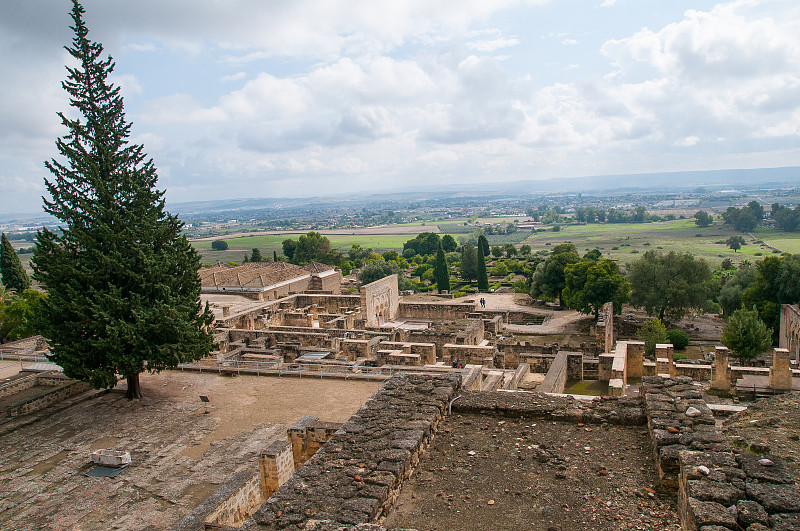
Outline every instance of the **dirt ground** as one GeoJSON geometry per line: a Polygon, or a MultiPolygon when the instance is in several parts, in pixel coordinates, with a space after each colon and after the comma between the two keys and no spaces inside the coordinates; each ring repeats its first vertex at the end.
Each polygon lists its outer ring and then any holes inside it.
{"type": "Polygon", "coordinates": [[[97,395],[64,408],[45,411],[0,424],[0,529],[11,530],[53,529],[64,530],[116,529],[161,530],[173,526],[235,473],[246,468],[256,472],[258,454],[274,440],[286,437],[286,429],[304,415],[316,415],[323,421],[342,422],[349,418],[383,383],[376,382],[243,376],[229,377],[203,373],[167,371],[157,375],[141,375],[144,399],[128,402],[119,390],[97,395]],[[130,451],[134,463],[115,478],[94,478],[83,475],[90,469],[89,452],[108,447],[130,451]],[[198,395],[207,395],[211,400],[207,413],[198,395]]]}
{"type": "Polygon", "coordinates": [[[448,418],[412,477],[402,490],[396,507],[383,524],[391,528],[414,528],[420,530],[478,530],[523,529],[555,531],[643,529],[680,530],[679,518],[674,500],[655,491],[657,479],[652,462],[652,447],[645,427],[596,426],[455,414],[448,418]]]}

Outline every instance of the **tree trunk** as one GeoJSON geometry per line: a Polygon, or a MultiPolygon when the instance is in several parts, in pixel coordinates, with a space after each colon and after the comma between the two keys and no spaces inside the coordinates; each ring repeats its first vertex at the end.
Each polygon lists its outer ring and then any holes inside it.
{"type": "Polygon", "coordinates": [[[129,399],[141,399],[141,389],[139,381],[139,373],[127,377],[127,383],[128,389],[125,396],[129,399]]]}

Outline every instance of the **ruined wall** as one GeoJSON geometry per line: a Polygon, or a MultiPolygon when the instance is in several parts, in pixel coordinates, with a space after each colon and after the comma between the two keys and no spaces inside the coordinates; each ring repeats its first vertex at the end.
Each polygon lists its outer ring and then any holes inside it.
{"type": "Polygon", "coordinates": [[[360,295],[351,295],[305,294],[297,294],[294,298],[294,307],[297,308],[315,305],[325,309],[326,313],[337,314],[360,307],[361,303],[360,295]]]}
{"type": "Polygon", "coordinates": [[[794,359],[796,363],[800,363],[800,306],[796,305],[781,305],[779,344],[780,348],[788,349],[789,353],[790,359],[794,359]]]}
{"type": "MultiPolygon", "coordinates": [[[[494,346],[486,345],[487,346],[471,345],[445,344],[442,350],[442,360],[447,364],[451,364],[454,359],[463,365],[470,364],[484,364],[487,359],[494,359],[497,354],[497,350],[494,346]]],[[[493,360],[490,366],[494,366],[493,360]]]]}
{"type": "Polygon", "coordinates": [[[9,418],[34,412],[45,408],[53,404],[61,401],[90,389],[90,385],[86,382],[74,381],[59,386],[42,394],[19,401],[12,404],[7,408],[6,414],[9,418]]]}
{"type": "Polygon", "coordinates": [[[399,299],[398,278],[396,274],[378,280],[361,287],[360,292],[360,300],[362,316],[365,321],[365,326],[369,328],[376,328],[389,321],[393,320],[398,316],[399,306],[399,299]]]}
{"type": "Polygon", "coordinates": [[[391,379],[302,467],[245,522],[241,529],[248,531],[263,529],[275,530],[293,526],[301,528],[312,519],[324,519],[347,525],[372,522],[386,512],[393,504],[404,481],[408,478],[447,410],[448,403],[461,383],[457,375],[439,376],[403,375],[391,379]]]}
{"type": "Polygon", "coordinates": [[[249,479],[239,484],[237,488],[204,519],[204,524],[210,524],[213,526],[227,526],[238,527],[252,514],[253,510],[262,503],[265,499],[262,494],[261,483],[260,478],[258,474],[253,474],[249,479]]]}
{"type": "Polygon", "coordinates": [[[469,303],[420,302],[400,302],[399,307],[399,316],[412,319],[454,320],[458,320],[466,318],[467,314],[475,311],[476,306],[475,302],[469,303]]]}
{"type": "Polygon", "coordinates": [[[717,427],[712,413],[702,398],[702,394],[687,377],[665,378],[656,376],[643,378],[642,389],[645,399],[649,428],[662,487],[677,492],[683,529],[692,531],[711,529],[797,529],[800,524],[800,491],[786,462],[782,459],[771,455],[763,456],[748,452],[740,452],[731,447],[717,427]]]}

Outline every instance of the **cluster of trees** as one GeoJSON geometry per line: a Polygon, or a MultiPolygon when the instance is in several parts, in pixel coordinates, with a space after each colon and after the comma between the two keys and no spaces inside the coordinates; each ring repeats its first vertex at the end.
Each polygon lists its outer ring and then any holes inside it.
{"type": "Polygon", "coordinates": [[[2,283],[7,290],[13,290],[18,294],[31,287],[31,283],[29,278],[23,267],[18,255],[4,233],[0,237],[0,274],[2,278],[2,283]]]}
{"type": "Polygon", "coordinates": [[[298,240],[290,239],[285,239],[282,243],[282,250],[284,255],[290,262],[298,264],[315,261],[338,266],[343,262],[343,255],[338,251],[332,249],[328,238],[315,231],[311,231],[305,235],[301,235],[298,240]]]}
{"type": "Polygon", "coordinates": [[[777,228],[786,232],[795,232],[800,230],[800,205],[796,206],[794,210],[776,203],[772,205],[771,214],[777,228]]]}
{"type": "Polygon", "coordinates": [[[746,206],[739,209],[735,207],[728,207],[722,215],[725,224],[730,226],[739,232],[750,232],[764,219],[764,208],[755,200],[748,203],[746,206]]]}
{"type": "Polygon", "coordinates": [[[587,253],[581,258],[573,244],[562,244],[554,247],[549,257],[537,266],[532,276],[530,293],[532,297],[558,298],[559,303],[588,314],[593,313],[596,318],[602,305],[613,300],[617,314],[621,310],[621,306],[629,297],[630,286],[621,275],[617,264],[607,259],[601,259],[601,253],[596,249],[587,253]]]}
{"type": "Polygon", "coordinates": [[[699,211],[694,214],[695,224],[700,227],[706,227],[710,226],[713,222],[713,217],[705,211],[699,211]]]}

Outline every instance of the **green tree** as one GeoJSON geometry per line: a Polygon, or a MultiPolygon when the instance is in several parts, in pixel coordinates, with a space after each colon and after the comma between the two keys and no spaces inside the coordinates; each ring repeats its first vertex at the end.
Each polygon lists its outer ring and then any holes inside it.
{"type": "Polygon", "coordinates": [[[400,270],[395,262],[375,261],[370,261],[362,269],[359,275],[359,279],[362,285],[368,284],[375,281],[393,274],[399,274],[400,270]]]}
{"type": "Polygon", "coordinates": [[[298,240],[294,255],[294,261],[298,262],[323,261],[327,261],[331,252],[331,248],[329,239],[318,232],[312,231],[305,235],[301,235],[298,240]]]}
{"type": "Polygon", "coordinates": [[[672,329],[667,332],[667,337],[668,343],[671,343],[676,350],[681,350],[686,348],[689,344],[689,338],[688,334],[684,331],[679,329],[672,329]]]}
{"type": "Polygon", "coordinates": [[[522,244],[520,248],[520,254],[524,256],[527,256],[531,254],[532,249],[530,245],[528,244],[522,244]]]}
{"type": "Polygon", "coordinates": [[[599,311],[606,302],[613,302],[615,312],[620,314],[622,306],[629,298],[630,286],[619,272],[619,266],[610,260],[606,259],[600,262],[584,261],[567,265],[564,270],[565,278],[565,287],[562,292],[563,299],[567,306],[586,314],[593,313],[595,318],[598,318],[599,311]]]}
{"type": "Polygon", "coordinates": [[[291,262],[294,258],[295,252],[297,246],[297,242],[292,239],[286,239],[282,241],[282,252],[291,262]]]}
{"type": "Polygon", "coordinates": [[[442,237],[442,245],[445,252],[453,252],[457,250],[458,245],[452,235],[447,234],[442,237]]]}
{"type": "Polygon", "coordinates": [[[418,254],[423,256],[428,255],[434,255],[441,241],[439,234],[428,232],[418,234],[415,238],[404,243],[403,251],[403,255],[406,256],[406,251],[410,249],[409,253],[418,254]]]}
{"type": "Polygon", "coordinates": [[[257,248],[253,248],[251,252],[250,261],[253,262],[262,262],[263,260],[262,256],[259,249],[257,248]]]}
{"type": "Polygon", "coordinates": [[[19,294],[31,286],[30,280],[24,269],[18,256],[4,233],[0,238],[0,274],[2,274],[2,283],[9,289],[13,289],[19,294]]]}
{"type": "Polygon", "coordinates": [[[655,356],[656,345],[666,343],[668,340],[667,332],[665,327],[660,319],[654,318],[644,322],[642,326],[637,332],[637,338],[641,341],[645,341],[645,354],[649,356],[655,356]]]}
{"type": "Polygon", "coordinates": [[[530,294],[533,298],[544,296],[558,299],[560,305],[563,305],[562,292],[566,286],[565,273],[566,266],[579,262],[580,258],[577,253],[575,246],[571,244],[561,244],[554,247],[550,256],[545,261],[538,265],[532,277],[531,291],[530,294]]]}
{"type": "Polygon", "coordinates": [[[478,270],[477,272],[478,264],[478,253],[473,245],[469,243],[467,243],[462,246],[460,271],[461,273],[461,277],[465,280],[470,281],[477,278],[478,270]]]}
{"type": "Polygon", "coordinates": [[[700,227],[706,227],[710,226],[713,222],[713,217],[704,211],[699,211],[694,214],[695,224],[700,227]]]}
{"type": "Polygon", "coordinates": [[[758,312],[755,307],[751,310],[741,309],[735,311],[723,328],[721,339],[722,343],[730,349],[743,363],[754,358],[771,347],[772,343],[772,332],[758,316],[758,312]]]}
{"type": "Polygon", "coordinates": [[[800,304],[800,255],[788,255],[781,257],[767,257],[756,264],[757,270],[756,278],[742,295],[742,307],[756,307],[759,313],[759,317],[764,321],[767,327],[777,331],[780,325],[780,304],[800,304]]]}
{"type": "Polygon", "coordinates": [[[693,310],[702,311],[706,309],[713,287],[711,280],[711,271],[707,263],[702,259],[695,259],[690,253],[678,253],[671,251],[665,254],[655,251],[648,251],[641,257],[628,265],[627,276],[632,288],[630,301],[634,306],[644,308],[649,315],[677,320],[693,310]]]}
{"type": "Polygon", "coordinates": [[[434,268],[434,279],[436,283],[438,292],[446,291],[450,291],[449,273],[445,258],[444,251],[440,242],[438,246],[434,268]]]}
{"type": "Polygon", "coordinates": [[[214,240],[211,245],[212,250],[217,250],[222,251],[227,250],[229,246],[227,242],[223,240],[214,240]]]}
{"type": "Polygon", "coordinates": [[[477,280],[478,290],[482,292],[488,291],[489,287],[488,280],[488,276],[486,268],[485,255],[485,249],[489,247],[485,236],[481,235],[478,240],[477,261],[477,280]]]}
{"type": "Polygon", "coordinates": [[[733,235],[728,238],[725,243],[730,248],[735,252],[739,249],[744,245],[745,245],[745,241],[743,237],[738,235],[733,235]]]}
{"type": "Polygon", "coordinates": [[[491,249],[491,254],[496,258],[500,258],[503,254],[503,249],[499,246],[493,246],[491,249]]]}
{"type": "Polygon", "coordinates": [[[721,288],[718,297],[718,301],[725,317],[731,316],[734,312],[742,307],[742,299],[745,291],[755,282],[757,271],[757,267],[747,267],[736,271],[725,283],[721,288]]]}
{"type": "Polygon", "coordinates": [[[120,90],[107,80],[114,67],[111,57],[103,59],[103,45],[89,40],[81,5],[74,0],[72,11],[74,38],[67,50],[78,65],[67,68],[69,75],[63,84],[75,112],[58,114],[68,132],[55,143],[62,158],[44,163],[55,179],[44,181],[50,198],[44,200],[44,210],[62,222],[59,234],[45,228],[37,233],[38,243],[33,259],[34,278],[47,288],[48,296],[42,299],[38,313],[42,336],[48,337],[53,361],[61,366],[67,376],[85,381],[98,388],[115,386],[119,374],[128,381],[127,397],[140,398],[139,374],[145,370],[157,371],[205,356],[214,345],[209,329],[214,317],[208,308],[200,308],[199,257],[182,233],[183,223],[175,216],[165,212],[163,193],[156,188],[156,169],[141,145],[129,144],[130,126],[125,120],[120,90]]]}
{"type": "Polygon", "coordinates": [[[39,333],[36,319],[42,299],[47,295],[35,289],[30,288],[23,291],[20,295],[15,297],[7,303],[3,303],[0,307],[0,342],[22,339],[39,333]]]}
{"type": "Polygon", "coordinates": [[[478,237],[478,248],[483,250],[483,256],[489,256],[490,252],[490,248],[488,242],[488,240],[485,235],[481,232],[478,237]]]}
{"type": "Polygon", "coordinates": [[[517,248],[513,245],[513,244],[509,243],[503,246],[503,250],[505,251],[506,255],[507,258],[511,258],[513,256],[517,256],[518,252],[517,248]]]}

